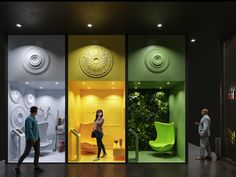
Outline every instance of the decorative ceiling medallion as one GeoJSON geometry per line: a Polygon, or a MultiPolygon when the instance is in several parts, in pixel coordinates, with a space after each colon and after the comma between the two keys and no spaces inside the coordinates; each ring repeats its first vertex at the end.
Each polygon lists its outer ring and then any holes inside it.
{"type": "Polygon", "coordinates": [[[26,113],[23,107],[19,106],[18,106],[12,111],[11,116],[11,123],[13,128],[20,128],[20,129],[24,127],[26,115],[26,113]]]}
{"type": "Polygon", "coordinates": [[[27,89],[26,91],[25,89],[24,96],[24,100],[23,98],[24,102],[24,103],[26,107],[26,108],[30,109],[30,107],[34,106],[36,101],[34,100],[36,100],[34,94],[35,96],[35,92],[33,90],[29,89],[27,89]]]}
{"type": "Polygon", "coordinates": [[[93,77],[97,78],[102,77],[109,73],[114,63],[112,55],[109,49],[106,48],[101,46],[96,45],[92,45],[88,47],[87,47],[82,51],[79,62],[80,62],[80,66],[84,73],[91,77],[93,77]]]}
{"type": "Polygon", "coordinates": [[[23,54],[22,59],[23,66],[25,70],[31,74],[35,74],[35,75],[44,73],[49,68],[51,61],[50,55],[47,52],[47,51],[42,48],[34,46],[34,47],[27,48],[23,54]]]}
{"type": "Polygon", "coordinates": [[[156,49],[154,49],[147,53],[146,57],[145,58],[145,64],[148,70],[155,73],[161,73],[168,69],[170,62],[169,56],[167,55],[165,50],[158,48],[156,49]]]}
{"type": "Polygon", "coordinates": [[[12,102],[16,104],[19,104],[22,97],[21,92],[20,92],[18,87],[11,85],[10,84],[9,92],[9,96],[12,102]]]}

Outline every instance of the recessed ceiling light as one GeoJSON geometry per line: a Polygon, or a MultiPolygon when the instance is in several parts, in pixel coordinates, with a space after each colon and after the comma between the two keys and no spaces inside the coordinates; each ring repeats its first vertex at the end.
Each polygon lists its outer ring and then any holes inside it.
{"type": "Polygon", "coordinates": [[[112,86],[113,85],[116,83],[112,82],[112,86]]]}
{"type": "Polygon", "coordinates": [[[170,82],[165,83],[168,85],[170,85],[170,82]]]}
{"type": "Polygon", "coordinates": [[[112,89],[115,89],[115,87],[112,87],[112,89]]]}
{"type": "Polygon", "coordinates": [[[90,87],[87,88],[90,89],[90,87]]]}
{"type": "Polygon", "coordinates": [[[194,39],[191,39],[192,44],[193,43],[197,40],[193,38],[194,39]]]}
{"type": "Polygon", "coordinates": [[[87,83],[83,82],[81,83],[84,85],[87,83]]]}
{"type": "Polygon", "coordinates": [[[86,25],[90,28],[92,28],[93,25],[89,23],[89,24],[86,25]]]}
{"type": "Polygon", "coordinates": [[[56,85],[60,84],[58,83],[60,82],[55,82],[56,85]]]}
{"type": "Polygon", "coordinates": [[[28,85],[29,83],[30,82],[26,82],[24,83],[28,85]]]}
{"type": "Polygon", "coordinates": [[[160,28],[162,27],[162,24],[158,23],[160,24],[157,24],[157,27],[160,28]]]}
{"type": "Polygon", "coordinates": [[[39,89],[43,89],[43,87],[39,87],[39,89]]]}
{"type": "Polygon", "coordinates": [[[136,83],[140,85],[142,83],[140,82],[136,83]]]}
{"type": "Polygon", "coordinates": [[[23,27],[22,26],[22,25],[18,23],[18,24],[15,25],[19,28],[23,27]]]}

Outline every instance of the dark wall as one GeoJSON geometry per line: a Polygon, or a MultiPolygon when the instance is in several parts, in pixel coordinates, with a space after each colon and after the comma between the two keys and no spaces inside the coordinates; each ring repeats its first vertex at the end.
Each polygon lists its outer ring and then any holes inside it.
{"type": "Polygon", "coordinates": [[[214,150],[214,139],[216,136],[220,136],[220,112],[220,80],[222,72],[222,49],[220,45],[220,37],[216,34],[214,34],[214,30],[205,30],[200,33],[197,37],[196,43],[192,43],[188,42],[188,50],[187,54],[188,66],[188,98],[187,102],[188,116],[188,125],[187,129],[188,135],[188,142],[199,145],[198,127],[194,125],[194,121],[199,121],[201,117],[200,113],[202,108],[209,108],[210,115],[212,121],[211,126],[211,134],[210,141],[212,149],[214,150]]]}
{"type": "Polygon", "coordinates": [[[223,143],[222,152],[222,157],[226,158],[230,158],[231,160],[236,161],[236,146],[235,139],[236,121],[235,117],[236,117],[236,100],[235,95],[236,97],[235,91],[233,91],[233,88],[235,88],[236,82],[236,36],[234,36],[224,42],[224,54],[223,85],[223,122],[222,120],[223,124],[222,145],[223,143]]]}
{"type": "Polygon", "coordinates": [[[4,85],[5,87],[5,55],[4,57],[5,49],[5,39],[4,35],[0,33],[0,79],[1,83],[0,94],[0,123],[1,121],[0,126],[0,160],[4,160],[6,156],[6,145],[5,147],[6,141],[6,118],[5,114],[6,110],[5,103],[4,105],[6,95],[4,93],[5,89],[4,85]]]}

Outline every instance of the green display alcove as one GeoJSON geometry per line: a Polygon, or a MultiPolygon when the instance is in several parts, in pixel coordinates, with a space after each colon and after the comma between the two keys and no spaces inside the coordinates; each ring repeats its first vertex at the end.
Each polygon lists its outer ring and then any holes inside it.
{"type": "MultiPolygon", "coordinates": [[[[137,81],[135,82],[129,82],[128,85],[128,130],[132,129],[137,133],[139,141],[138,145],[139,155],[139,162],[156,162],[177,163],[181,163],[185,162],[185,140],[186,142],[185,133],[185,92],[184,88],[185,86],[183,81],[171,82],[143,82],[137,81]],[[156,121],[160,122],[167,123],[173,122],[174,126],[175,136],[174,141],[174,146],[166,152],[160,152],[155,150],[150,146],[149,141],[154,140],[159,137],[155,125],[156,121]],[[161,155],[163,153],[166,155],[161,155]]],[[[129,131],[127,144],[128,144],[129,155],[128,159],[133,159],[130,157],[134,157],[134,153],[136,146],[136,141],[131,131],[129,131]]],[[[166,132],[166,137],[168,134],[166,132]]]]}
{"type": "Polygon", "coordinates": [[[185,112],[186,103],[185,105],[185,36],[181,35],[129,35],[128,40],[128,106],[128,162],[155,163],[184,163],[186,160],[185,155],[186,157],[185,112]],[[160,152],[150,147],[149,141],[154,140],[158,137],[158,132],[155,128],[154,122],[156,121],[169,123],[174,122],[175,139],[173,148],[169,149],[172,153],[164,152],[164,156],[160,156],[160,152]],[[155,97],[152,96],[156,93],[159,93],[160,98],[155,101],[161,105],[154,104],[155,97]],[[129,97],[134,97],[134,99],[129,97]]]}

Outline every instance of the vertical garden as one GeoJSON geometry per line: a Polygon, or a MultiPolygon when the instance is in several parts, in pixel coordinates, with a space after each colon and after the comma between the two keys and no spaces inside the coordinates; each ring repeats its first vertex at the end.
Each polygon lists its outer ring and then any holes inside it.
{"type": "MultiPolygon", "coordinates": [[[[152,139],[156,139],[156,133],[154,125],[155,121],[165,122],[169,122],[169,106],[168,102],[169,92],[168,90],[154,89],[133,89],[128,91],[128,118],[129,116],[128,123],[128,129],[131,129],[135,131],[139,134],[139,150],[152,150],[148,143],[152,139]]],[[[131,151],[135,149],[135,138],[128,138],[128,147],[131,151]]],[[[129,131],[128,136],[132,136],[129,131]]]]}

